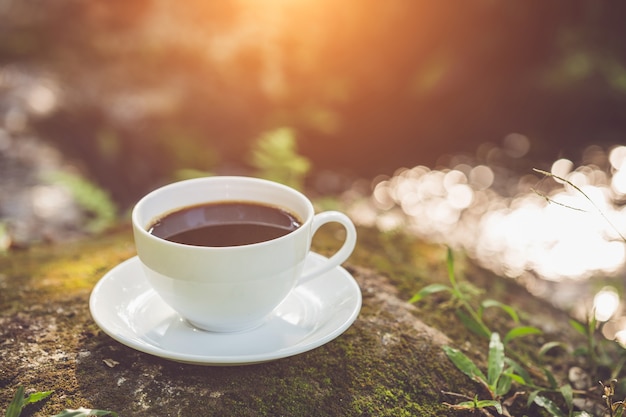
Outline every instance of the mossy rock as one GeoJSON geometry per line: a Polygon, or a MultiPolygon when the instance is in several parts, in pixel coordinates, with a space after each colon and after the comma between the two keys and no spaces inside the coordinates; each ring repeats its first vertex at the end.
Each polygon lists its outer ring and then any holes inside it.
{"type": "MultiPolygon", "coordinates": [[[[363,293],[363,306],[359,318],[346,332],[333,341],[306,353],[263,364],[229,367],[216,367],[180,364],[136,351],[113,340],[96,326],[89,313],[88,300],[93,285],[113,266],[135,254],[129,227],[122,228],[92,239],[58,245],[41,245],[29,249],[12,251],[0,259],[0,410],[5,410],[19,384],[26,387],[26,392],[55,390],[49,399],[26,407],[23,415],[53,415],[65,410],[81,407],[114,410],[122,416],[448,416],[460,414],[444,405],[444,401],[457,402],[441,392],[450,391],[472,395],[480,389],[452,365],[442,351],[443,344],[462,346],[468,355],[479,359],[486,342],[475,338],[455,319],[450,306],[439,306],[437,297],[417,307],[406,302],[413,292],[429,283],[445,280],[445,249],[401,234],[383,234],[371,229],[359,229],[359,243],[355,252],[345,265],[357,281],[363,293]]],[[[319,253],[328,254],[333,250],[336,231],[328,228],[317,235],[313,247],[319,253]]],[[[556,313],[528,295],[535,308],[547,308],[553,320],[556,313]]],[[[505,279],[504,292],[514,283],[505,279]]],[[[458,267],[468,269],[466,261],[458,267]]],[[[477,269],[473,274],[487,274],[477,269]]]]}

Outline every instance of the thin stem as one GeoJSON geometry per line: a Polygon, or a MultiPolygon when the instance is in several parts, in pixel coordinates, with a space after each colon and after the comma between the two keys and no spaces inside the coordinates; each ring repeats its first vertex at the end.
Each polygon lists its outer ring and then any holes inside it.
{"type": "MultiPolygon", "coordinates": [[[[548,177],[552,177],[566,183],[572,187],[587,199],[608,224],[618,235],[622,241],[626,242],[626,238],[617,228],[604,213],[586,193],[581,189],[570,181],[561,177],[546,171],[537,168],[533,168],[533,171],[537,172],[544,175],[548,177]]],[[[549,202],[575,210],[585,212],[586,210],[581,209],[569,206],[555,201],[546,195],[540,192],[535,189],[532,189],[535,193],[544,198],[549,202]]]]}

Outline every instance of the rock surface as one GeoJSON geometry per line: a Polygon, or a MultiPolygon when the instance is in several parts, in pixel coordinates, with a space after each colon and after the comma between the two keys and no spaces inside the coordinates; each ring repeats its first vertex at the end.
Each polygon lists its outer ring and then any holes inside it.
{"type": "MultiPolygon", "coordinates": [[[[53,415],[63,410],[82,407],[112,410],[123,416],[450,416],[459,414],[442,403],[450,400],[442,391],[462,392],[472,396],[478,388],[457,370],[444,355],[442,345],[462,346],[469,356],[478,357],[484,341],[478,341],[457,325],[449,307],[438,306],[438,299],[417,307],[405,301],[418,289],[445,276],[444,250],[397,235],[385,235],[369,229],[361,229],[359,247],[345,266],[358,282],[363,294],[363,307],[357,320],[345,333],[329,343],[309,352],[268,363],[233,367],[215,367],[180,364],[139,352],[115,341],[97,327],[89,314],[88,301],[93,285],[113,266],[135,254],[129,227],[122,228],[96,238],[58,245],[42,245],[10,253],[0,258],[0,410],[5,410],[17,387],[23,385],[27,392],[55,390],[47,400],[27,406],[23,415],[53,415]]],[[[314,243],[314,250],[323,254],[332,252],[332,238],[329,232],[322,231],[314,243]]]]}

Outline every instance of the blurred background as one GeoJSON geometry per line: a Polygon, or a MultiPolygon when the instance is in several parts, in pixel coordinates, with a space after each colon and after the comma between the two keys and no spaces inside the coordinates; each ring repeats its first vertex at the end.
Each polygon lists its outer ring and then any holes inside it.
{"type": "Polygon", "coordinates": [[[488,269],[525,281],[534,292],[548,294],[564,307],[582,306],[580,288],[592,295],[607,289],[619,300],[623,291],[626,184],[626,43],[626,4],[567,0],[437,2],[429,0],[263,0],[187,1],[183,4],[165,0],[0,0],[0,246],[8,251],[42,241],[59,241],[77,234],[99,232],[123,217],[142,194],[164,183],[200,175],[225,174],[259,175],[283,181],[320,197],[330,196],[358,222],[388,230],[401,228],[429,240],[462,248],[488,269]],[[569,284],[555,293],[551,284],[565,280],[569,284]],[[566,180],[556,180],[532,169],[539,168],[566,180]]]}

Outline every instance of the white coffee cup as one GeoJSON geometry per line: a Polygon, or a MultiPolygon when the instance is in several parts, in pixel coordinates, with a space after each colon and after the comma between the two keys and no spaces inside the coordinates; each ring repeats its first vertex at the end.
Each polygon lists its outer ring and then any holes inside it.
{"type": "Polygon", "coordinates": [[[144,196],[135,206],[132,212],[132,222],[136,249],[149,283],[165,302],[191,324],[200,329],[217,332],[229,332],[246,330],[259,326],[296,286],[327,272],[344,262],[351,255],[356,243],[356,230],[350,219],[344,213],[329,211],[315,214],[311,201],[300,192],[279,183],[250,177],[217,176],[182,181],[159,188],[144,196]],[[301,226],[285,235],[268,241],[238,246],[219,247],[197,246],[177,243],[152,235],[147,229],[156,221],[169,213],[187,207],[216,202],[251,202],[281,208],[293,214],[302,221],[301,226]],[[325,262],[309,270],[303,271],[313,236],[321,226],[332,222],[340,223],[346,231],[345,239],[338,251],[325,262]]]}

